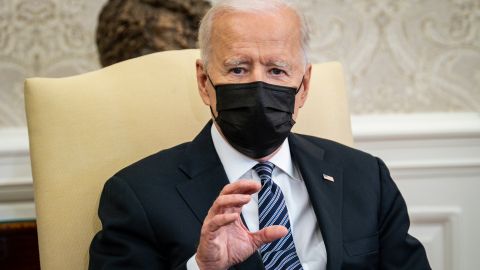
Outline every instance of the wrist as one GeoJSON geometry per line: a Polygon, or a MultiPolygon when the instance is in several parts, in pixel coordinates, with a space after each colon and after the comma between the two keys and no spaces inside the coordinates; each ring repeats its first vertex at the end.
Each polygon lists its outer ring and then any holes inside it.
{"type": "Polygon", "coordinates": [[[212,263],[207,263],[198,258],[198,251],[194,258],[197,265],[200,270],[227,270],[227,268],[223,268],[216,265],[212,263]]]}

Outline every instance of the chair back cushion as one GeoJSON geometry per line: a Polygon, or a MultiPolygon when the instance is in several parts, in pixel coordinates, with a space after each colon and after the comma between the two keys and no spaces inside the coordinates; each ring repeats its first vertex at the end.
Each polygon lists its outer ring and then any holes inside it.
{"type": "MultiPolygon", "coordinates": [[[[25,84],[25,95],[35,195],[40,253],[42,269],[86,269],[88,264],[88,248],[93,236],[101,227],[97,214],[100,193],[105,181],[120,169],[148,155],[183,142],[191,141],[210,118],[209,108],[203,104],[198,94],[195,73],[195,61],[199,56],[199,50],[183,50],[157,53],[130,60],[96,71],[76,76],[58,79],[36,78],[28,79],[25,84]]],[[[314,65],[310,99],[300,113],[296,131],[328,138],[350,145],[352,141],[342,68],[338,63],[314,65]]]]}

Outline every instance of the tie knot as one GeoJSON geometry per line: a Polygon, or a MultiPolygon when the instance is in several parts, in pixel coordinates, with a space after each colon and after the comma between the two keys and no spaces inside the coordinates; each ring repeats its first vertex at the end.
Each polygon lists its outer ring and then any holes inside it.
{"type": "Polygon", "coordinates": [[[266,161],[267,162],[262,162],[255,165],[253,168],[256,171],[260,178],[263,186],[264,182],[271,179],[273,170],[275,166],[273,163],[266,161]]]}

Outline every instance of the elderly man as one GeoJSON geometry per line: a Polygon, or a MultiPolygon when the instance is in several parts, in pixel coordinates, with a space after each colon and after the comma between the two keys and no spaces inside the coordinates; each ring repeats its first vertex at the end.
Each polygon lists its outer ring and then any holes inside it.
{"type": "Polygon", "coordinates": [[[229,269],[373,269],[430,269],[424,249],[418,241],[408,234],[409,220],[405,203],[382,161],[367,154],[327,140],[289,133],[300,109],[307,99],[312,69],[307,57],[308,30],[301,14],[288,3],[278,0],[229,0],[215,4],[202,21],[199,36],[202,58],[196,62],[198,87],[203,102],[210,108],[213,118],[193,141],[152,155],[118,172],[106,184],[101,198],[99,214],[104,228],[93,239],[90,252],[90,269],[229,269]]]}

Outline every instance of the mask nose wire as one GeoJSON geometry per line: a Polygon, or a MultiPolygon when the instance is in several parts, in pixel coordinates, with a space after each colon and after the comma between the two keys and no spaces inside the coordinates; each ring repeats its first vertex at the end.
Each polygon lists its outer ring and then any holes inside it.
{"type": "MultiPolygon", "coordinates": [[[[296,90],[295,94],[299,94],[298,93],[300,90],[304,82],[305,73],[302,77],[301,83],[297,89],[296,90]]],[[[206,75],[208,80],[215,90],[216,90],[216,86],[211,79],[211,78],[207,72],[206,75]]]]}

